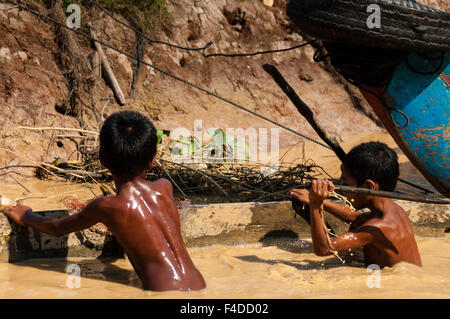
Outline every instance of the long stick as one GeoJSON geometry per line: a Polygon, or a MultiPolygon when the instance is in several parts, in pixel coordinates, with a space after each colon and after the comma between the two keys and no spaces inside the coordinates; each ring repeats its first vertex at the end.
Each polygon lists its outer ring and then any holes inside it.
{"type": "MultiPolygon", "coordinates": [[[[115,93],[119,103],[122,106],[126,104],[125,97],[115,76],[110,65],[104,52],[101,46],[98,42],[95,41],[95,46],[97,51],[99,52],[103,69],[105,72],[105,74],[109,80],[115,93]]],[[[91,28],[90,31],[92,38],[96,38],[94,31],[91,28]]]]}
{"type": "Polygon", "coordinates": [[[34,127],[20,126],[16,128],[18,129],[33,130],[54,130],[71,131],[89,134],[95,135],[99,135],[99,133],[98,132],[80,129],[72,128],[54,127],[34,127]]]}
{"type": "MultiPolygon", "coordinates": [[[[353,187],[349,186],[342,185],[338,185],[334,185],[335,190],[343,192],[353,193],[357,194],[370,195],[380,197],[384,197],[393,199],[404,200],[434,204],[443,204],[450,205],[450,200],[443,198],[437,198],[430,196],[424,196],[404,194],[400,194],[395,192],[375,190],[366,188],[353,187]]],[[[311,188],[311,182],[297,186],[300,188],[311,188]]]]}
{"type": "Polygon", "coordinates": [[[343,161],[346,155],[344,151],[339,145],[335,138],[336,137],[329,136],[323,128],[315,121],[313,112],[311,110],[300,98],[293,89],[287,82],[280,73],[275,66],[268,64],[264,64],[263,68],[266,72],[270,74],[275,81],[290,99],[297,109],[305,118],[315,131],[330,148],[331,148],[341,161],[343,161]]]}
{"type": "Polygon", "coordinates": [[[393,192],[383,191],[376,190],[364,188],[357,188],[348,186],[340,185],[335,185],[335,189],[344,192],[359,194],[370,195],[389,198],[403,200],[435,204],[445,204],[450,205],[450,200],[435,198],[428,196],[421,196],[415,195],[401,194],[393,192]]]}

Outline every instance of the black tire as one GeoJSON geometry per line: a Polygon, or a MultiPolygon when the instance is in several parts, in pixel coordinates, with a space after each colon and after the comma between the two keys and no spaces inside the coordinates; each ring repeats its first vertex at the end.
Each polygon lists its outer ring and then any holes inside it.
{"type": "Polygon", "coordinates": [[[287,14],[303,32],[313,37],[330,42],[346,43],[366,46],[409,51],[450,51],[450,14],[422,5],[410,0],[290,0],[287,9],[287,14]],[[367,11],[368,6],[374,4],[380,6],[381,20],[381,29],[368,29],[367,20],[372,13],[367,11]]]}

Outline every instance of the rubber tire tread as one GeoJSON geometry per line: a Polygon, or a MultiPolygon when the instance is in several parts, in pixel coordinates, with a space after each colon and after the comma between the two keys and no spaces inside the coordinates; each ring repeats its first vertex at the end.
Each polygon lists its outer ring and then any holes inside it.
{"type": "Polygon", "coordinates": [[[397,0],[290,0],[287,9],[287,14],[297,25],[302,31],[313,37],[332,42],[358,44],[366,46],[408,51],[445,51],[450,52],[450,14],[417,3],[413,1],[397,0]],[[367,7],[372,4],[379,5],[381,13],[381,29],[368,29],[367,20],[372,13],[367,11],[367,7]]]}

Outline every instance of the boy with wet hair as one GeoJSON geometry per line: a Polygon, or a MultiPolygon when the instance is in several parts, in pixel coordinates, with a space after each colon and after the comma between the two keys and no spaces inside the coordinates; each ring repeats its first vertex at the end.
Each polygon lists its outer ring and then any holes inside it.
{"type": "MultiPolygon", "coordinates": [[[[310,192],[303,189],[292,189],[289,194],[295,199],[310,206],[310,214],[312,238],[315,253],[320,256],[326,256],[338,252],[345,252],[362,247],[367,265],[375,264],[381,267],[392,266],[400,262],[406,262],[422,266],[421,260],[411,223],[404,210],[390,199],[379,197],[349,193],[344,194],[356,210],[350,209],[326,200],[334,190],[333,183],[325,179],[323,180],[313,180],[310,192]],[[330,240],[324,225],[323,213],[324,209],[346,222],[352,223],[349,231],[330,240]],[[360,212],[364,208],[369,208],[369,212],[360,212]]],[[[397,154],[384,143],[376,142],[369,142],[357,146],[348,153],[341,167],[343,184],[349,186],[367,188],[375,190],[394,191],[399,175],[399,167],[397,154]]]]}
{"type": "Polygon", "coordinates": [[[100,222],[107,226],[124,249],[142,283],[145,290],[163,291],[168,290],[197,290],[205,288],[206,284],[201,274],[194,265],[185,247],[182,237],[179,217],[172,193],[172,185],[167,179],[161,179],[151,182],[145,180],[146,172],[152,168],[156,157],[157,143],[156,129],[145,116],[133,111],[120,111],[107,118],[100,132],[100,150],[99,155],[102,165],[109,169],[113,177],[118,195],[101,197],[92,200],[77,214],[59,219],[50,219],[33,214],[31,208],[24,206],[18,206],[5,214],[21,226],[30,226],[42,232],[55,236],[61,236],[90,227],[100,222]]]}

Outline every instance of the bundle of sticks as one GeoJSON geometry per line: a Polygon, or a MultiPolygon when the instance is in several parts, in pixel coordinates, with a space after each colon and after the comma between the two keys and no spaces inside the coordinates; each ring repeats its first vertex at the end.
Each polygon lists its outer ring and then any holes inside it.
{"type": "MultiPolygon", "coordinates": [[[[215,162],[182,163],[159,157],[153,169],[147,173],[147,179],[153,181],[159,178],[165,178],[170,180],[174,187],[175,197],[186,199],[195,204],[201,204],[211,202],[281,201],[289,199],[288,190],[311,181],[316,178],[322,178],[326,172],[319,166],[310,160],[292,165],[282,165],[275,167],[268,167],[262,164],[215,162]]],[[[43,163],[35,171],[36,176],[42,178],[48,178],[50,174],[75,182],[100,184],[105,193],[115,192],[112,182],[112,177],[109,171],[102,167],[98,159],[98,151],[94,150],[80,161],[74,161],[43,163]]]]}

